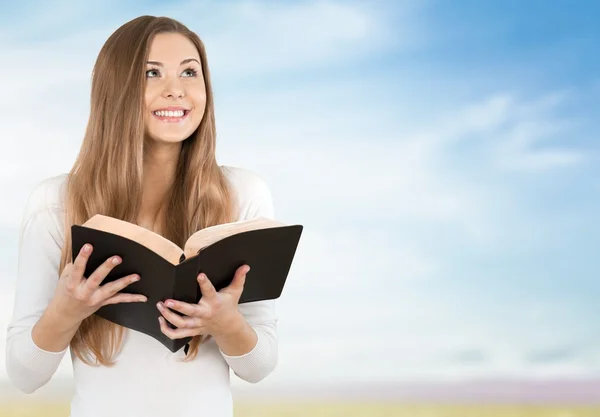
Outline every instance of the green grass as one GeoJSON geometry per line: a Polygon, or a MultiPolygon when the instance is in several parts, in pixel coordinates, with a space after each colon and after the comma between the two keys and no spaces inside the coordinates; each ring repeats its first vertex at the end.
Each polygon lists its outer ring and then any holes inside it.
{"type": "MultiPolygon", "coordinates": [[[[596,417],[600,416],[600,407],[553,407],[531,406],[498,406],[442,405],[355,403],[278,403],[256,404],[237,404],[235,408],[235,417],[389,417],[596,417]]],[[[12,404],[0,404],[0,417],[68,417],[68,405],[64,404],[17,403],[12,404]]]]}

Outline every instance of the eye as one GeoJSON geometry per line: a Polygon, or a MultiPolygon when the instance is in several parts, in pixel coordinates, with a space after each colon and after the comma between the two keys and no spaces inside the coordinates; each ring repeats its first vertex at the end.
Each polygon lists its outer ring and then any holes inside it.
{"type": "Polygon", "coordinates": [[[159,73],[157,69],[151,69],[146,71],[146,77],[153,78],[155,77],[151,76],[150,77],[150,73],[155,72],[159,73]]]}
{"type": "MultiPolygon", "coordinates": [[[[192,67],[188,67],[190,68],[186,68],[183,72],[183,74],[190,74],[188,75],[183,75],[186,77],[195,77],[198,75],[199,71],[192,67]]],[[[146,77],[149,78],[154,78],[160,76],[160,71],[157,69],[151,69],[146,71],[146,77]],[[156,75],[152,75],[152,73],[156,73],[156,75]]]]}
{"type": "Polygon", "coordinates": [[[192,67],[191,67],[184,69],[184,73],[187,73],[185,72],[192,74],[189,76],[193,77],[196,77],[198,75],[198,71],[192,67]]]}

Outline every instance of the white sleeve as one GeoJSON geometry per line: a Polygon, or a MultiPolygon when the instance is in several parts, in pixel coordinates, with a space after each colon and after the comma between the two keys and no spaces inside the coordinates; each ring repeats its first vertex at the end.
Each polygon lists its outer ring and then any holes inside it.
{"type": "MultiPolygon", "coordinates": [[[[256,344],[250,352],[239,356],[229,356],[221,353],[233,372],[239,377],[247,382],[256,383],[268,376],[276,367],[278,360],[278,345],[277,316],[275,310],[275,300],[267,300],[240,304],[238,308],[248,323],[256,332],[258,339],[256,344]]],[[[246,218],[262,217],[273,218],[274,214],[271,192],[265,182],[257,176],[253,176],[248,189],[242,192],[250,192],[251,196],[246,213],[246,218]]]]}
{"type": "Polygon", "coordinates": [[[242,314],[251,327],[255,330],[258,339],[256,344],[252,350],[244,355],[234,356],[227,355],[221,351],[221,353],[233,372],[239,377],[247,382],[254,383],[258,382],[265,378],[275,369],[278,359],[278,345],[277,322],[275,313],[273,300],[261,301],[245,303],[240,305],[239,309],[242,314]]]}
{"type": "Polygon", "coordinates": [[[14,302],[13,315],[7,330],[6,341],[6,356],[5,360],[7,376],[17,388],[26,393],[32,393],[47,383],[55,373],[68,348],[60,352],[50,352],[40,349],[31,339],[31,331],[53,297],[59,276],[58,271],[61,253],[60,232],[51,210],[57,210],[46,206],[44,186],[38,186],[29,197],[20,230],[18,258],[18,272],[14,302]]]}

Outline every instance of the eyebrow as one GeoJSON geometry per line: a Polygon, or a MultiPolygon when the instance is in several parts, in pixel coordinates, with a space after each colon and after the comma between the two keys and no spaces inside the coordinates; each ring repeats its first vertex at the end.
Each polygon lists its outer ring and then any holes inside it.
{"type": "MultiPolygon", "coordinates": [[[[200,63],[197,59],[193,58],[189,58],[187,59],[183,59],[185,60],[181,61],[180,65],[183,65],[193,61],[196,61],[199,65],[200,63]]],[[[147,61],[147,65],[148,64],[159,66],[161,67],[164,65],[160,62],[156,61],[147,61]]]]}

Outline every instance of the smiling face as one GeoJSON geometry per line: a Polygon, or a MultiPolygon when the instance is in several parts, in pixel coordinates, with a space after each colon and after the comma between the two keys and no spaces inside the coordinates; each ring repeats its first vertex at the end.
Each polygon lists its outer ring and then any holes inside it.
{"type": "Polygon", "coordinates": [[[198,127],[202,119],[206,104],[206,96],[205,85],[198,51],[194,44],[186,37],[180,34],[172,33],[162,33],[155,36],[150,47],[149,58],[146,68],[145,113],[145,129],[147,137],[152,140],[169,143],[181,142],[190,136],[198,127]]]}

